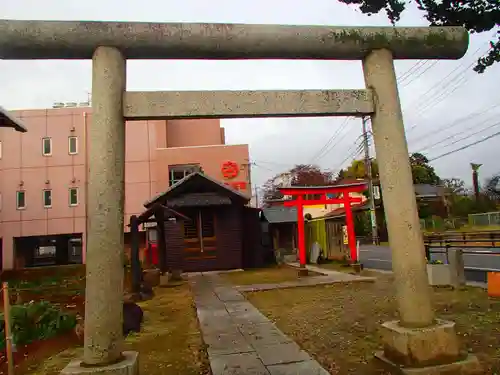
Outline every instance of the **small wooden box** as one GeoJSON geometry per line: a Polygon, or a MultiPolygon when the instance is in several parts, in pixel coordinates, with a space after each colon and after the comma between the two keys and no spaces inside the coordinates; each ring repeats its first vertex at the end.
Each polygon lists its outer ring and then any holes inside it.
{"type": "Polygon", "coordinates": [[[500,272],[488,272],[487,279],[487,285],[488,295],[491,297],[495,297],[500,298],[500,272]]]}

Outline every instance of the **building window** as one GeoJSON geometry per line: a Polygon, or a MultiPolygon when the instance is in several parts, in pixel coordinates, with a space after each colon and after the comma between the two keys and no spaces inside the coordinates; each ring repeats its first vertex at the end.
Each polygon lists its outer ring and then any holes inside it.
{"type": "Polygon", "coordinates": [[[52,191],[50,190],[44,190],[43,193],[43,203],[45,208],[49,208],[52,207],[52,191]]]}
{"type": "Polygon", "coordinates": [[[78,138],[75,136],[72,136],[68,137],[68,151],[70,155],[74,155],[78,153],[78,138]]]}
{"type": "Polygon", "coordinates": [[[176,183],[178,182],[187,176],[195,172],[200,172],[202,168],[198,165],[175,165],[173,166],[169,166],[169,186],[171,186],[176,183]]]}
{"type": "Polygon", "coordinates": [[[69,258],[68,256],[69,263],[78,264],[82,263],[82,239],[80,238],[73,238],[68,241],[69,251],[68,250],[69,258]]]}
{"type": "Polygon", "coordinates": [[[25,191],[17,191],[16,194],[16,205],[17,209],[25,209],[26,206],[25,191]]]}
{"type": "Polygon", "coordinates": [[[78,204],[78,188],[70,188],[69,191],[69,205],[72,206],[77,206],[78,204]]]}
{"type": "Polygon", "coordinates": [[[44,156],[48,156],[52,155],[52,139],[48,137],[44,137],[46,138],[42,138],[42,152],[44,156]]]}

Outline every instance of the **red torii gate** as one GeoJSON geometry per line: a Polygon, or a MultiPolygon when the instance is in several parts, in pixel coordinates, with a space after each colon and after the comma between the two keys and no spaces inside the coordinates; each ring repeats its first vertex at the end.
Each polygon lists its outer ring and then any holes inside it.
{"type": "Polygon", "coordinates": [[[284,206],[289,207],[297,207],[298,221],[298,240],[300,267],[305,269],[306,261],[304,217],[303,209],[304,205],[344,204],[348,237],[348,242],[351,254],[351,260],[353,263],[358,262],[353,217],[351,203],[361,203],[363,198],[350,196],[350,192],[364,192],[367,188],[367,184],[363,182],[361,183],[346,184],[327,186],[314,186],[310,187],[300,186],[278,188],[283,195],[290,195],[296,197],[294,200],[284,202],[284,206]],[[305,199],[304,195],[321,195],[320,199],[305,199]],[[342,195],[342,198],[328,198],[328,194],[342,195]]]}

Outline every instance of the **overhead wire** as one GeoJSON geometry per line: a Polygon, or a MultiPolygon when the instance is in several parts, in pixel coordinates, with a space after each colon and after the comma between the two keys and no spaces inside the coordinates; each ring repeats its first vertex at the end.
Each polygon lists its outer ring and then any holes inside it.
{"type": "Polygon", "coordinates": [[[419,60],[407,70],[399,76],[396,78],[399,84],[403,83],[405,80],[413,74],[424,66],[426,65],[429,60],[419,60]]]}
{"type": "MultiPolygon", "coordinates": [[[[456,149],[442,154],[428,160],[431,162],[442,158],[456,153],[469,148],[476,145],[484,142],[500,135],[500,131],[499,131],[484,138],[468,144],[456,149]]],[[[499,126],[500,122],[496,124],[499,126]]]]}
{"type": "MultiPolygon", "coordinates": [[[[454,128],[458,125],[463,123],[470,119],[487,113],[496,108],[500,108],[500,103],[496,103],[488,107],[479,111],[473,112],[465,116],[453,121],[449,123],[445,126],[440,127],[437,129],[424,134],[415,139],[409,138],[408,143],[414,144],[419,142],[430,137],[434,137],[438,134],[444,131],[449,129],[454,128]]],[[[493,117],[489,117],[488,120],[492,118],[493,117]]],[[[496,117],[497,115],[492,116],[496,117]]],[[[485,123],[481,122],[480,124],[485,123]]]]}
{"type": "MultiPolygon", "coordinates": [[[[413,82],[415,81],[432,68],[438,63],[438,60],[436,60],[431,63],[430,64],[430,65],[411,80],[400,86],[402,88],[403,88],[409,85],[413,82]]],[[[399,83],[404,83],[405,80],[403,80],[399,83]]],[[[426,60],[426,62],[430,62],[430,60],[426,60]]],[[[423,64],[422,67],[424,66],[423,64]]]]}
{"type": "Polygon", "coordinates": [[[415,139],[409,138],[408,143],[417,143],[422,140],[430,137],[449,129],[453,128],[458,125],[474,117],[479,115],[484,114],[496,108],[500,108],[500,103],[496,103],[486,108],[470,113],[463,117],[458,118],[458,119],[448,123],[448,125],[441,127],[437,129],[434,129],[430,132],[424,134],[415,139]]]}
{"type": "Polygon", "coordinates": [[[264,169],[273,173],[276,173],[276,171],[266,167],[258,164],[254,162],[251,162],[250,164],[259,168],[264,169]]]}
{"type": "MultiPolygon", "coordinates": [[[[445,81],[450,77],[454,75],[454,73],[464,67],[465,61],[462,61],[461,63],[452,70],[444,77],[440,80],[440,84],[436,84],[432,86],[422,94],[415,100],[414,100],[412,104],[416,104],[417,103],[422,99],[428,100],[428,97],[427,95],[435,89],[441,87],[443,87],[443,83],[448,84],[450,83],[445,81]]],[[[483,47],[483,45],[482,45],[471,55],[473,56],[477,55],[483,47]]],[[[470,69],[466,68],[461,70],[461,72],[463,72],[470,69]]],[[[475,60],[474,63],[476,63],[475,60]]]]}
{"type": "MultiPolygon", "coordinates": [[[[318,160],[326,156],[347,134],[346,132],[335,144],[332,144],[337,137],[338,137],[349,121],[353,117],[347,117],[341,125],[331,137],[327,141],[319,151],[311,158],[310,163],[313,163],[318,160]]],[[[398,77],[397,76],[398,84],[402,85],[405,81],[419,71],[429,63],[431,64],[425,69],[416,77],[409,82],[406,83],[403,87],[408,85],[417,79],[424,74],[438,62],[436,61],[430,63],[430,60],[419,60],[407,70],[398,77]]]]}
{"type": "Polygon", "coordinates": [[[346,153],[350,153],[338,164],[337,164],[334,170],[340,170],[346,161],[347,161],[352,158],[356,158],[363,150],[363,142],[362,142],[358,144],[358,143],[361,139],[362,141],[363,135],[360,135],[346,152],[346,153]],[[354,147],[352,146],[357,147],[352,151],[350,150],[354,147]]]}
{"type": "Polygon", "coordinates": [[[317,160],[322,158],[327,155],[330,151],[338,142],[334,145],[330,147],[330,150],[328,150],[329,147],[332,143],[340,134],[347,124],[351,119],[352,119],[351,116],[347,117],[346,117],[342,124],[338,127],[334,133],[327,141],[319,151],[311,158],[310,163],[311,164],[315,162],[317,160]]]}
{"type": "MultiPolygon", "coordinates": [[[[497,127],[499,124],[500,123],[496,123],[471,134],[469,134],[464,137],[454,140],[453,141],[442,146],[442,148],[445,148],[460,142],[465,140],[470,139],[471,136],[477,135],[493,128],[497,127]]],[[[456,135],[461,135],[459,134],[458,134],[456,135]]]]}
{"type": "MultiPolygon", "coordinates": [[[[442,81],[432,86],[411,103],[410,107],[416,107],[417,113],[416,118],[420,117],[426,112],[424,112],[440,103],[445,99],[450,97],[450,95],[463,85],[470,78],[463,76],[470,71],[472,66],[477,63],[475,59],[470,64],[464,67],[465,61],[460,64],[443,78],[439,81],[442,81]],[[456,84],[451,88],[451,92],[446,90],[451,84],[456,84]],[[447,80],[450,76],[451,80],[447,80]]],[[[471,55],[473,56],[478,55],[483,47],[483,44],[471,55]]],[[[414,130],[418,126],[417,122],[408,129],[408,133],[414,130]]]]}

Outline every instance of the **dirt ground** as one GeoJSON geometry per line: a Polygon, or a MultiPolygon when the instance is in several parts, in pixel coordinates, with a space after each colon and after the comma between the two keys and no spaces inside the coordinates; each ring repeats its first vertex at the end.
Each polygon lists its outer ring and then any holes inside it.
{"type": "MultiPolygon", "coordinates": [[[[204,345],[199,331],[194,304],[189,287],[186,282],[175,287],[154,289],[156,294],[152,300],[139,303],[144,311],[145,319],[141,333],[132,335],[127,338],[125,344],[125,350],[134,350],[140,352],[140,373],[151,375],[192,375],[209,374],[209,364],[204,345]]],[[[30,372],[31,375],[58,375],[62,368],[72,359],[81,356],[81,348],[64,350],[48,359],[34,371],[30,372]]]]}
{"type": "MultiPolygon", "coordinates": [[[[239,272],[221,273],[220,276],[228,282],[234,285],[268,284],[280,283],[290,281],[296,281],[299,277],[297,268],[284,265],[278,266],[270,266],[266,268],[252,269],[239,272]]],[[[318,276],[320,274],[309,271],[309,276],[318,276]]]]}
{"type": "MultiPolygon", "coordinates": [[[[333,374],[344,375],[352,374],[375,375],[389,374],[373,357],[374,352],[381,349],[378,331],[380,323],[388,320],[397,319],[396,306],[393,296],[392,275],[377,273],[377,281],[373,283],[319,286],[248,293],[249,300],[308,352],[333,374]]],[[[489,299],[485,291],[478,288],[469,288],[463,291],[456,291],[441,288],[433,290],[433,298],[437,314],[441,318],[456,321],[459,338],[464,346],[478,356],[485,369],[484,374],[500,374],[500,300],[489,299]]]]}

